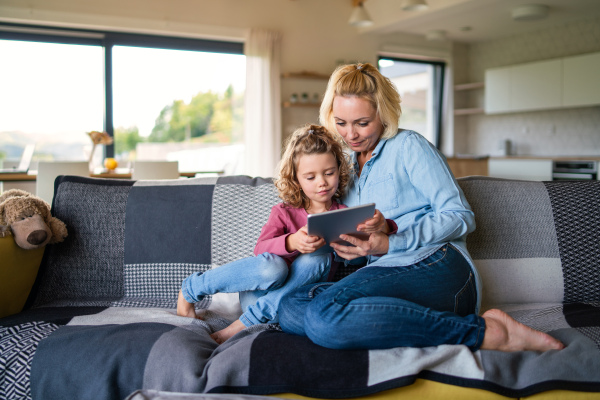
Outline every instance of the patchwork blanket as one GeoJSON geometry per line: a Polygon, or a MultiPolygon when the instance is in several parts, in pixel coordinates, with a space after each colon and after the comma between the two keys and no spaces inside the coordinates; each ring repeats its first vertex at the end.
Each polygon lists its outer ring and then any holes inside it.
{"type": "MultiPolygon", "coordinates": [[[[600,183],[541,183],[480,179],[459,181],[477,217],[477,232],[469,237],[469,250],[481,272],[485,289],[490,288],[487,305],[501,306],[519,321],[557,337],[568,346],[562,351],[509,353],[481,350],[474,353],[459,345],[381,350],[331,350],[315,345],[306,338],[283,333],[276,325],[258,325],[243,331],[219,347],[208,335],[228,325],[240,312],[235,295],[207,298],[199,305],[202,321],[177,316],[175,310],[180,281],[191,272],[208,269],[250,254],[271,207],[277,200],[271,181],[239,177],[192,179],[184,181],[140,182],[64,177],[59,178],[52,212],[69,226],[68,241],[48,247],[27,311],[0,320],[0,399],[64,399],[73,398],[122,399],[138,389],[200,393],[272,394],[290,392],[310,397],[329,398],[357,397],[411,384],[418,378],[486,390],[511,397],[520,397],[554,389],[600,392],[600,304],[597,231],[599,227],[600,183]],[[497,278],[503,283],[499,289],[490,283],[497,278]]],[[[340,270],[337,279],[353,271],[340,270]]]]}

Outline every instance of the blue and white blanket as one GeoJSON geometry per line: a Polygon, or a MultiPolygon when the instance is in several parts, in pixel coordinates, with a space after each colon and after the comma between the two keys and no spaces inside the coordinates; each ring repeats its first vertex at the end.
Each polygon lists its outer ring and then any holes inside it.
{"type": "Polygon", "coordinates": [[[200,306],[204,321],[178,317],[175,310],[179,284],[189,273],[207,269],[250,254],[271,207],[278,201],[270,180],[235,177],[157,182],[141,182],[65,177],[59,178],[52,212],[67,224],[69,236],[64,243],[48,246],[27,311],[0,320],[0,399],[123,399],[139,388],[174,392],[268,394],[291,392],[310,397],[329,398],[357,397],[411,384],[419,378],[460,386],[483,389],[511,397],[522,397],[553,389],[600,392],[600,275],[598,247],[600,183],[544,183],[475,179],[459,181],[477,217],[477,232],[469,237],[469,249],[482,273],[488,304],[501,305],[519,321],[557,337],[568,346],[562,351],[508,353],[482,350],[474,353],[462,345],[380,350],[333,350],[319,347],[306,338],[282,333],[276,325],[260,325],[244,330],[219,347],[208,335],[228,325],[240,313],[234,296],[207,298],[200,306]],[[521,274],[516,278],[505,277],[506,272],[521,274]]]}

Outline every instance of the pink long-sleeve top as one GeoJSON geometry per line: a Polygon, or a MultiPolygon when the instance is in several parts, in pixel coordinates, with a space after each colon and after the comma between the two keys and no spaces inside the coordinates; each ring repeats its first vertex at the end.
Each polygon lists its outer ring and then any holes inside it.
{"type": "MultiPolygon", "coordinates": [[[[263,227],[254,250],[254,254],[258,255],[266,252],[277,255],[283,258],[289,266],[300,253],[298,251],[288,252],[285,245],[286,237],[294,233],[307,224],[307,218],[308,214],[304,208],[294,208],[284,205],[284,203],[280,203],[272,207],[267,223],[263,227]]],[[[330,210],[335,210],[347,207],[333,200],[330,210]]]]}

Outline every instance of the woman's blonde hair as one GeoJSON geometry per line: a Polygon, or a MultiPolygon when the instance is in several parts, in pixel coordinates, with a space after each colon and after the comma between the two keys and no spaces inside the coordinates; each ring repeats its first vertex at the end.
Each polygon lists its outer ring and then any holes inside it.
{"type": "Polygon", "coordinates": [[[279,164],[278,172],[278,176],[275,183],[279,196],[287,205],[297,208],[303,207],[307,209],[310,205],[310,200],[303,192],[297,178],[297,169],[300,156],[305,155],[332,153],[336,159],[339,172],[339,184],[333,198],[338,199],[341,197],[349,180],[350,172],[348,157],[344,152],[342,145],[338,138],[324,127],[319,125],[307,125],[296,130],[287,141],[286,148],[279,164]]]}
{"type": "Polygon", "coordinates": [[[399,120],[401,115],[400,96],[394,84],[386,77],[381,74],[378,69],[369,63],[359,64],[342,65],[336,69],[331,76],[320,108],[320,123],[332,132],[337,132],[336,126],[333,114],[333,101],[336,96],[351,97],[353,96],[364,99],[371,103],[378,115],[384,128],[381,138],[388,139],[397,134],[399,120]]]}

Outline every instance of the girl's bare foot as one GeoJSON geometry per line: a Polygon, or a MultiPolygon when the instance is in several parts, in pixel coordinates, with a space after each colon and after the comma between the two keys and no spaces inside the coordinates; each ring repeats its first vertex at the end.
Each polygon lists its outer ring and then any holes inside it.
{"type": "Polygon", "coordinates": [[[195,311],[194,304],[187,302],[183,296],[182,291],[180,290],[178,298],[177,307],[177,315],[192,318],[200,318],[196,315],[195,311]]]}
{"type": "Polygon", "coordinates": [[[210,335],[212,339],[213,338],[217,343],[221,344],[223,343],[237,333],[241,331],[247,327],[238,319],[231,324],[227,327],[210,335]]]}
{"type": "Polygon", "coordinates": [[[496,309],[492,309],[485,312],[482,316],[486,323],[486,329],[481,349],[508,351],[522,351],[531,350],[536,351],[559,350],[565,347],[560,341],[545,333],[538,331],[518,322],[501,310],[496,309]]]}

